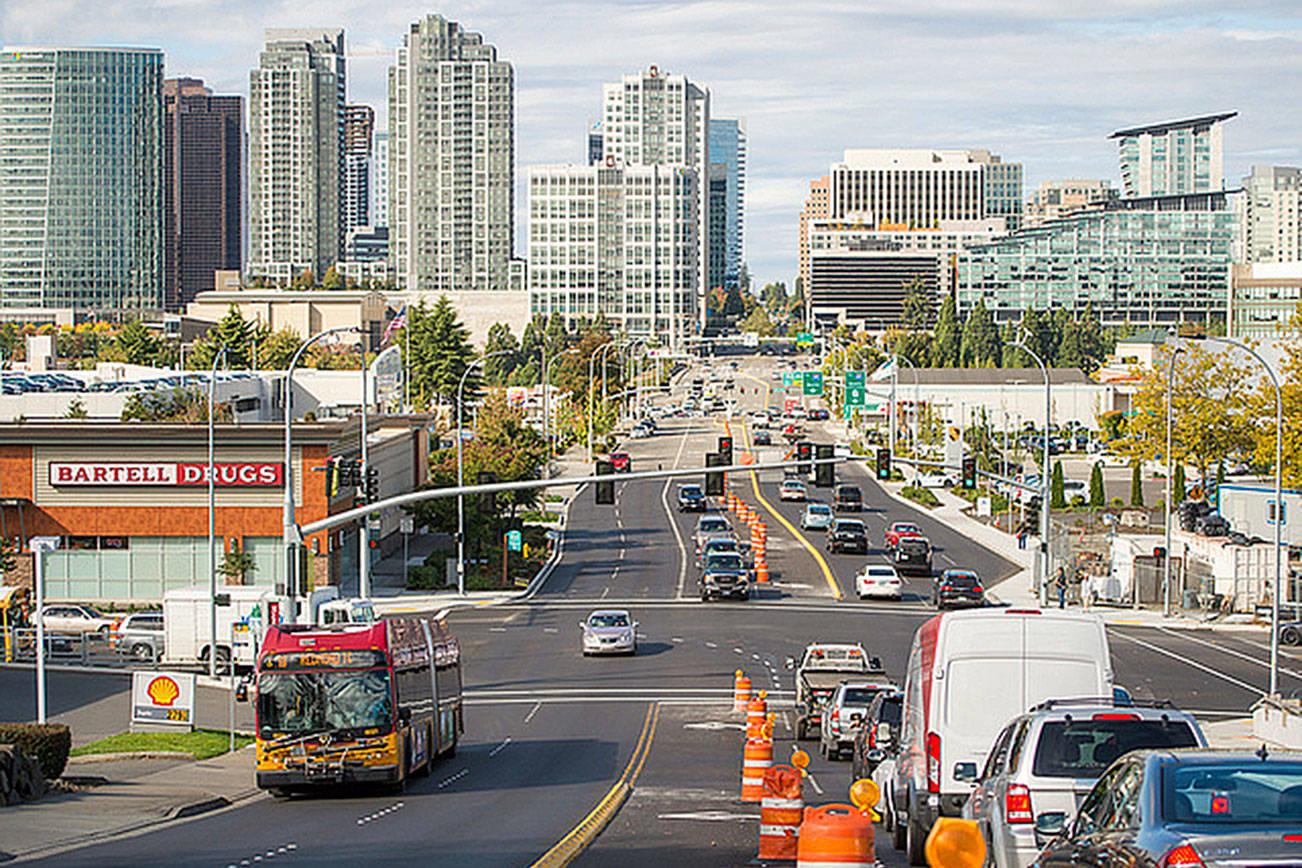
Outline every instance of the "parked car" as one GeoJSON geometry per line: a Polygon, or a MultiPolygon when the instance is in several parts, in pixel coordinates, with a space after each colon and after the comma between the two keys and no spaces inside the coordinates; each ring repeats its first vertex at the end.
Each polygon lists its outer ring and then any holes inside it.
{"type": "Polygon", "coordinates": [[[677,504],[679,512],[704,512],[707,508],[708,503],[703,488],[698,484],[678,485],[677,504]]]}
{"type": "Polygon", "coordinates": [[[105,614],[90,606],[77,604],[51,604],[43,607],[41,615],[45,630],[52,632],[77,634],[90,633],[97,633],[106,640],[119,619],[105,614]]]}
{"type": "Polygon", "coordinates": [[[833,512],[828,505],[820,503],[811,503],[806,506],[801,518],[801,530],[826,530],[831,526],[833,519],[833,512]]]}
{"type": "Polygon", "coordinates": [[[1206,747],[1206,740],[1193,716],[1164,705],[1137,706],[1133,701],[1119,707],[1115,701],[1085,698],[1048,701],[1013,719],[995,739],[978,785],[964,808],[964,817],[977,821],[987,842],[988,858],[998,868],[1028,868],[1041,849],[1035,834],[1036,825],[1073,816],[1099,777],[1117,758],[1134,750],[1206,747]]]}
{"type": "Polygon", "coordinates": [[[867,539],[865,526],[860,519],[835,519],[828,533],[826,543],[828,551],[834,553],[867,554],[867,539]]]}
{"type": "Polygon", "coordinates": [[[631,459],[627,452],[614,452],[610,454],[610,461],[613,466],[614,471],[618,473],[631,471],[631,459]]]}
{"type": "Polygon", "coordinates": [[[916,484],[924,488],[951,488],[957,485],[958,481],[957,477],[950,473],[942,472],[930,472],[919,474],[916,478],[916,484]]]}
{"type": "Polygon", "coordinates": [[[929,540],[924,537],[903,537],[893,552],[893,562],[898,573],[902,575],[911,575],[930,576],[932,571],[932,552],[929,540]]]}
{"type": "Polygon", "coordinates": [[[1281,624],[1280,629],[1280,643],[1295,646],[1302,644],[1302,621],[1295,621],[1281,624]]]}
{"type": "Polygon", "coordinates": [[[797,479],[786,479],[781,484],[779,490],[779,496],[781,500],[788,501],[804,502],[807,498],[807,490],[805,484],[801,481],[797,479]]]}
{"type": "Polygon", "coordinates": [[[985,604],[984,589],[978,575],[974,571],[963,569],[947,569],[936,577],[933,584],[932,605],[939,609],[951,608],[958,606],[981,606],[985,604]]]}
{"type": "Polygon", "coordinates": [[[901,599],[902,593],[902,581],[891,564],[873,564],[869,563],[862,568],[855,577],[855,590],[860,599],[876,598],[901,599]]]}
{"type": "Polygon", "coordinates": [[[109,645],[119,653],[131,657],[140,662],[153,662],[161,659],[164,651],[164,628],[163,613],[159,611],[141,611],[127,614],[109,634],[109,645]]]}
{"type": "Polygon", "coordinates": [[[628,611],[620,609],[609,609],[593,611],[585,621],[579,622],[581,633],[581,649],[584,656],[596,654],[636,654],[636,631],[638,624],[631,617],[628,611]]]}
{"type": "Polygon", "coordinates": [[[925,537],[922,529],[916,524],[909,522],[894,522],[887,530],[884,537],[885,547],[889,550],[895,549],[903,537],[925,537]]]}
{"type": "Polygon", "coordinates": [[[1075,817],[1059,832],[1050,820],[1036,826],[1043,837],[1050,838],[1037,861],[1046,868],[1128,866],[1209,866],[1296,866],[1302,827],[1302,752],[1259,752],[1207,750],[1139,751],[1127,755],[1107,769],[1086,797],[1075,817]]]}
{"type": "Polygon", "coordinates": [[[869,705],[879,693],[898,691],[898,686],[882,678],[870,680],[850,680],[840,684],[824,708],[824,718],[820,727],[820,751],[827,760],[838,759],[852,750],[855,737],[866,717],[869,705]]]}
{"type": "Polygon", "coordinates": [[[1112,674],[1107,636],[1099,616],[1049,610],[1021,609],[982,609],[939,614],[926,622],[915,632],[906,674],[900,750],[892,782],[894,801],[905,829],[892,838],[906,849],[911,864],[924,864],[923,845],[934,821],[941,816],[960,816],[994,740],[1008,721],[1038,703],[1058,696],[1111,696],[1112,674]]]}
{"type": "Polygon", "coordinates": [[[835,508],[839,511],[861,512],[863,508],[862,494],[859,488],[853,485],[841,485],[835,489],[835,508]]]}

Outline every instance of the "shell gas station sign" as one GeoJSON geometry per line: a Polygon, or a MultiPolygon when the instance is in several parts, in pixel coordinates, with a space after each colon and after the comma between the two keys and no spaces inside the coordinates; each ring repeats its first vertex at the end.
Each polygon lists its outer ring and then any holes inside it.
{"type": "Polygon", "coordinates": [[[150,671],[134,671],[132,682],[131,723],[193,728],[194,717],[195,683],[196,677],[194,673],[150,671]]]}

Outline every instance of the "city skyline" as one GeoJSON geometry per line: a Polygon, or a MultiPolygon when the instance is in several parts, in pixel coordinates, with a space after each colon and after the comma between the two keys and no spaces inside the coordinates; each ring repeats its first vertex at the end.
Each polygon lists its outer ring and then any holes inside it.
{"type": "MultiPolygon", "coordinates": [[[[516,176],[528,165],[586,162],[584,130],[592,119],[591,87],[652,64],[709,85],[716,113],[749,119],[745,258],[756,285],[796,277],[796,219],[810,180],[824,174],[845,148],[896,147],[987,148],[1025,165],[1024,194],[1051,178],[1077,177],[1119,180],[1111,132],[1125,127],[1221,111],[1240,112],[1225,138],[1225,183],[1233,187],[1256,165],[1302,165],[1302,122],[1278,109],[1289,74],[1302,66],[1300,17],[1288,3],[1255,3],[1227,14],[1206,3],[1111,2],[1084,9],[1044,2],[1009,7],[940,2],[898,8],[828,3],[801,10],[798,18],[768,14],[780,7],[764,2],[660,5],[571,3],[560,7],[401,4],[378,10],[347,0],[305,10],[280,4],[125,4],[94,7],[69,1],[0,11],[0,42],[10,45],[131,45],[163,49],[166,75],[200,77],[216,92],[248,96],[247,70],[256,64],[264,27],[342,27],[348,35],[348,102],[375,107],[378,129],[389,129],[385,78],[409,21],[435,11],[489,37],[516,68],[516,176]],[[215,32],[201,22],[217,9],[231,26],[215,32]],[[576,31],[584,34],[582,51],[556,52],[576,31]],[[819,75],[808,73],[817,58],[819,75]]],[[[523,250],[527,221],[516,220],[516,249],[523,250]]],[[[523,214],[524,184],[516,183],[516,210],[523,214]]]]}

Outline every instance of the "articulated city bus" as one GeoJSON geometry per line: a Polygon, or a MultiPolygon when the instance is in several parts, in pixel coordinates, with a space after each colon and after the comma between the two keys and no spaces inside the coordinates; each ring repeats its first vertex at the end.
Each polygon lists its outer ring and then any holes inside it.
{"type": "Polygon", "coordinates": [[[343,624],[330,626],[276,625],[267,630],[258,662],[256,686],[256,777],[258,786],[278,795],[307,786],[371,782],[404,786],[409,776],[428,774],[436,756],[452,756],[463,728],[459,645],[442,620],[403,615],[367,624],[343,624]]]}

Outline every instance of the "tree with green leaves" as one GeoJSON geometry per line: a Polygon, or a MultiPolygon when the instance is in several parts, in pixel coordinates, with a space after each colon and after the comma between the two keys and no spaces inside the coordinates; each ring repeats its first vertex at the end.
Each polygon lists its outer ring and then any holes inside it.
{"type": "Polygon", "coordinates": [[[952,292],[947,292],[939,310],[930,356],[931,367],[944,368],[956,367],[960,365],[960,352],[962,336],[962,326],[958,317],[955,297],[952,292]]]}
{"type": "Polygon", "coordinates": [[[966,367],[991,367],[1000,363],[1002,356],[1002,342],[997,328],[990,313],[985,307],[983,301],[978,301],[977,305],[970,312],[964,325],[960,348],[961,364],[966,367]]]}
{"type": "Polygon", "coordinates": [[[507,354],[486,358],[483,368],[483,380],[486,385],[497,387],[507,386],[512,374],[521,362],[519,343],[511,331],[509,326],[503,323],[496,323],[490,327],[487,334],[484,351],[486,357],[499,352],[507,354]]]}
{"type": "MultiPolygon", "coordinates": [[[[15,544],[9,537],[0,537],[0,577],[6,577],[17,568],[17,561],[15,556],[17,551],[15,544]]],[[[10,584],[6,580],[3,584],[10,584]]]]}
{"type": "Polygon", "coordinates": [[[141,320],[132,320],[122,327],[113,340],[113,354],[118,360],[135,365],[151,365],[157,362],[161,347],[161,340],[141,320]]]}
{"type": "Polygon", "coordinates": [[[187,359],[189,368],[202,370],[211,368],[214,358],[222,347],[226,348],[225,367],[235,369],[250,368],[252,344],[256,326],[243,318],[238,308],[233,303],[222,320],[197,341],[187,359]]]}
{"type": "Polygon", "coordinates": [[[1065,495],[1065,484],[1061,460],[1053,464],[1050,481],[1050,507],[1054,509],[1061,509],[1067,506],[1065,495]]]}
{"type": "Polygon", "coordinates": [[[259,331],[257,345],[258,367],[263,370],[286,370],[303,343],[296,332],[287,327],[274,332],[264,328],[259,331]]]}
{"type": "Polygon", "coordinates": [[[65,413],[65,418],[75,420],[83,420],[87,419],[89,415],[84,403],[80,397],[74,397],[70,402],[65,413]]]}
{"type": "Polygon", "coordinates": [[[257,565],[253,556],[246,551],[236,548],[224,554],[217,568],[217,572],[223,576],[227,585],[244,585],[249,575],[257,570],[257,565]]]}
{"type": "Polygon", "coordinates": [[[1173,502],[1178,504],[1186,499],[1187,495],[1187,484],[1184,466],[1182,462],[1176,462],[1172,483],[1172,494],[1173,502]]]}
{"type": "Polygon", "coordinates": [[[1133,507],[1145,507],[1142,480],[1141,463],[1137,460],[1132,462],[1132,474],[1130,492],[1130,505],[1133,507]]]}
{"type": "Polygon", "coordinates": [[[291,288],[298,290],[312,290],[317,288],[317,283],[316,278],[312,271],[309,269],[300,273],[292,279],[291,288]]]}
{"type": "Polygon", "coordinates": [[[1091,471],[1089,494],[1089,506],[1092,508],[1099,508],[1106,505],[1106,499],[1101,462],[1095,462],[1091,471]]]}
{"type": "Polygon", "coordinates": [[[753,332],[762,337],[773,336],[775,328],[767,308],[762,305],[757,305],[738,327],[743,332],[753,332]]]}
{"type": "Polygon", "coordinates": [[[347,289],[347,284],[343,275],[339,272],[335,266],[332,266],[327,269],[322,279],[321,288],[328,291],[338,291],[347,289]]]}

